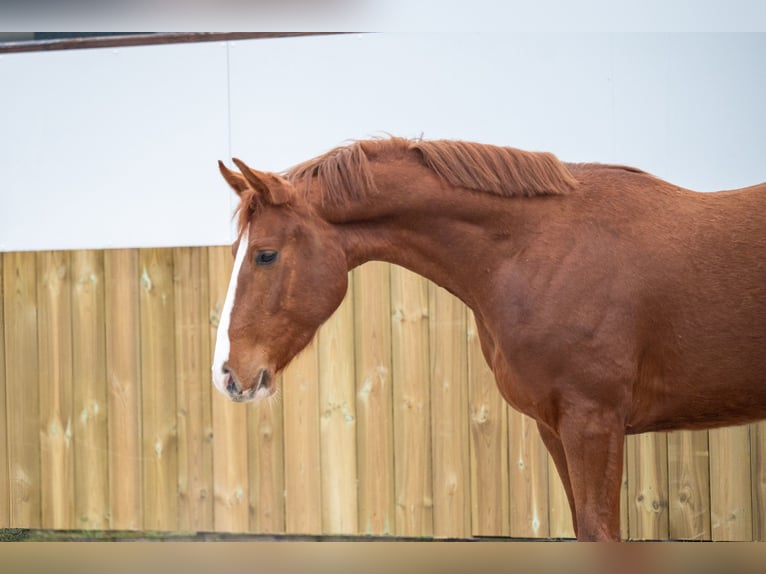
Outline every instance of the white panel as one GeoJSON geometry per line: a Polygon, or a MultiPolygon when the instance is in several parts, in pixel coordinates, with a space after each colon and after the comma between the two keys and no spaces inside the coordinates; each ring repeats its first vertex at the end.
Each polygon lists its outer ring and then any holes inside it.
{"type": "Polygon", "coordinates": [[[464,139],[554,152],[565,161],[617,162],[635,165],[683,186],[703,190],[737,187],[766,181],[766,114],[762,113],[766,92],[766,35],[423,33],[331,36],[180,45],[0,55],[0,250],[222,244],[231,241],[231,218],[236,198],[217,174],[216,159],[238,156],[260,169],[282,170],[350,140],[386,134],[464,139]]]}
{"type": "Polygon", "coordinates": [[[668,176],[671,159],[668,148],[668,95],[669,69],[667,63],[668,35],[615,35],[613,48],[614,58],[612,75],[615,151],[613,159],[616,163],[634,165],[659,176],[668,176]]]}
{"type": "Polygon", "coordinates": [[[701,34],[643,35],[615,35],[615,59],[614,68],[616,161],[635,165],[682,186],[701,191],[742,187],[766,180],[766,116],[762,110],[766,95],[766,35],[736,34],[701,34]]]}
{"type": "Polygon", "coordinates": [[[572,160],[595,158],[610,159],[611,91],[609,82],[610,46],[607,35],[390,34],[275,40],[233,44],[231,51],[232,87],[232,151],[259,168],[281,170],[346,141],[388,133],[409,137],[454,138],[548,150],[572,160]]]}
{"type": "Polygon", "coordinates": [[[553,152],[566,161],[618,162],[635,165],[689,188],[707,190],[748,185],[766,180],[766,115],[760,112],[766,97],[766,35],[606,34],[385,34],[236,43],[231,50],[232,152],[261,169],[281,170],[349,140],[391,133],[396,135],[457,138],[553,152]]]}
{"type": "Polygon", "coordinates": [[[675,152],[669,160],[672,164],[672,175],[694,189],[713,190],[746,186],[766,180],[766,114],[763,109],[766,102],[766,34],[704,34],[700,35],[672,35],[667,54],[669,70],[668,95],[669,148],[675,152]]]}
{"type": "Polygon", "coordinates": [[[73,248],[218,244],[230,241],[231,194],[217,173],[216,160],[228,155],[227,45],[222,43],[46,52],[0,56],[0,224],[0,250],[68,249],[73,248]]]}

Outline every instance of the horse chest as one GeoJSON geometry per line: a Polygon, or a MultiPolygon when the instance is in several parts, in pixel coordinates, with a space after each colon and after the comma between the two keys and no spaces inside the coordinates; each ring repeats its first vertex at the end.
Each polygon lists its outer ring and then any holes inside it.
{"type": "Polygon", "coordinates": [[[499,392],[510,406],[520,412],[536,419],[545,418],[549,405],[546,400],[549,390],[540,380],[528,375],[521,374],[525,369],[520,369],[516,367],[523,366],[507,360],[503,351],[503,341],[496,338],[484,322],[477,315],[476,320],[478,334],[485,359],[493,372],[499,392]]]}

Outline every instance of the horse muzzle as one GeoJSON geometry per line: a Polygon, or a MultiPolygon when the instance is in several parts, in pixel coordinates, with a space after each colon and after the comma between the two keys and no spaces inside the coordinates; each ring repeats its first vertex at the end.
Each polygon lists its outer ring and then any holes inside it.
{"type": "Polygon", "coordinates": [[[241,403],[257,401],[265,399],[275,393],[276,387],[274,376],[270,370],[266,368],[260,368],[251,385],[246,386],[242,384],[239,378],[230,368],[228,362],[222,365],[223,377],[222,385],[219,388],[230,400],[241,403]]]}

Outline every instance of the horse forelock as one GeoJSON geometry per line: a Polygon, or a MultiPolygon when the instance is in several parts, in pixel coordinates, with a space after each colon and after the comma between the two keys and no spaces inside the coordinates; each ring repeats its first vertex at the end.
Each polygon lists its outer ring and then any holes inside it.
{"type": "Polygon", "coordinates": [[[240,193],[240,202],[234,215],[237,220],[238,237],[241,237],[244,231],[247,227],[251,218],[259,204],[255,200],[257,193],[254,189],[246,189],[240,193]]]}
{"type": "Polygon", "coordinates": [[[549,152],[530,152],[513,148],[453,140],[428,140],[392,137],[383,139],[361,140],[334,149],[318,157],[295,166],[283,174],[304,196],[313,192],[312,182],[316,182],[321,194],[320,201],[337,204],[363,199],[378,191],[370,167],[371,157],[412,157],[411,152],[415,151],[420,162],[446,181],[455,186],[507,197],[553,195],[565,194],[575,188],[577,181],[564,164],[549,152]]]}

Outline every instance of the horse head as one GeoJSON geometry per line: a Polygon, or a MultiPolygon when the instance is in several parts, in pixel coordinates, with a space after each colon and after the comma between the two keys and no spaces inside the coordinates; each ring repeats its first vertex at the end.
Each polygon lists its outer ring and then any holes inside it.
{"type": "Polygon", "coordinates": [[[276,375],[308,344],[319,327],[339,306],[347,290],[347,261],[333,227],[322,219],[308,202],[287,180],[276,174],[254,170],[238,159],[233,159],[241,173],[229,170],[221,161],[218,166],[224,178],[239,196],[239,235],[233,246],[235,261],[218,328],[212,371],[214,386],[234,401],[246,402],[271,396],[276,390],[276,375]]]}

